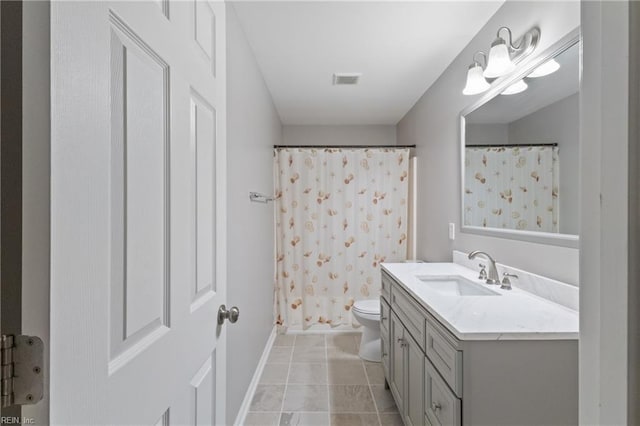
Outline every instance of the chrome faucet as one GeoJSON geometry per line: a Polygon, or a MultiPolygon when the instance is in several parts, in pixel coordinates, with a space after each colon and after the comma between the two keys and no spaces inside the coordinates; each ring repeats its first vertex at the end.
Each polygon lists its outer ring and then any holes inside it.
{"type": "Polygon", "coordinates": [[[499,284],[500,282],[499,275],[497,270],[495,261],[490,255],[485,252],[481,251],[474,251],[468,254],[468,258],[473,260],[476,256],[481,255],[485,257],[489,261],[488,270],[486,281],[487,284],[499,284]]]}

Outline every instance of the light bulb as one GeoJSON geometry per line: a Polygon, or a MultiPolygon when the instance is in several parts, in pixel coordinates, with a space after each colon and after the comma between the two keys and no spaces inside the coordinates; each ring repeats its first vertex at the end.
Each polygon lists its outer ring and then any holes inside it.
{"type": "Polygon", "coordinates": [[[462,93],[465,95],[473,95],[481,93],[489,89],[490,85],[483,76],[483,72],[482,68],[478,63],[474,63],[468,69],[466,85],[462,93]]]}
{"type": "Polygon", "coordinates": [[[501,92],[501,95],[511,95],[523,92],[524,91],[528,88],[528,86],[524,80],[520,80],[506,88],[505,90],[501,92]]]}
{"type": "Polygon", "coordinates": [[[508,48],[504,39],[498,37],[492,44],[486,69],[484,71],[484,76],[488,78],[498,78],[515,70],[515,65],[511,59],[508,48]]]}
{"type": "Polygon", "coordinates": [[[530,73],[527,77],[537,78],[538,77],[542,77],[551,74],[556,71],[560,68],[560,64],[553,59],[552,59],[539,66],[530,73]]]}

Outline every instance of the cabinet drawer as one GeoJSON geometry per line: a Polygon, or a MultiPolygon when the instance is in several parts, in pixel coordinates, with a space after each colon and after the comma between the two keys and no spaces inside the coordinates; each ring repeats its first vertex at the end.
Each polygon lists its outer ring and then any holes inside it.
{"type": "Polygon", "coordinates": [[[457,396],[462,397],[462,351],[457,350],[448,334],[441,326],[436,324],[430,319],[426,319],[426,339],[425,343],[427,356],[432,363],[457,396]]]}
{"type": "Polygon", "coordinates": [[[391,299],[391,288],[393,280],[384,270],[382,270],[381,275],[381,296],[383,297],[388,301],[392,300],[391,299]]]}
{"type": "Polygon", "coordinates": [[[391,307],[398,316],[406,329],[419,344],[424,353],[425,319],[425,313],[421,307],[398,285],[394,285],[391,294],[391,307]]]}
{"type": "Polygon", "coordinates": [[[443,425],[461,426],[461,401],[451,391],[445,382],[441,378],[433,365],[426,357],[425,359],[425,413],[429,424],[438,426],[443,425]]]}
{"type": "Polygon", "coordinates": [[[389,304],[384,300],[386,299],[380,298],[380,310],[381,316],[380,320],[381,334],[386,332],[388,336],[389,329],[390,313],[390,309],[389,304]]]}

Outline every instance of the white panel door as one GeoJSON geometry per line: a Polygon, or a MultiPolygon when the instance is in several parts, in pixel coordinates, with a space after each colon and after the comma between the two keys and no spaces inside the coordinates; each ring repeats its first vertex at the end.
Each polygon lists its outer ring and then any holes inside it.
{"type": "Polygon", "coordinates": [[[225,300],[226,277],[225,272],[226,219],[223,208],[225,197],[225,6],[224,2],[163,0],[140,2],[51,2],[52,65],[51,248],[51,424],[204,425],[225,424],[225,325],[217,326],[217,309],[225,300]]]}

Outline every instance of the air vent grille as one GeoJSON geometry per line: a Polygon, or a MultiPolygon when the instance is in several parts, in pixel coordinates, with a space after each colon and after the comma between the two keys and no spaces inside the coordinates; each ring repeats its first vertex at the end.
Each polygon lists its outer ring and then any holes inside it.
{"type": "Polygon", "coordinates": [[[362,74],[360,73],[335,73],[333,76],[333,85],[357,85],[362,74]]]}

